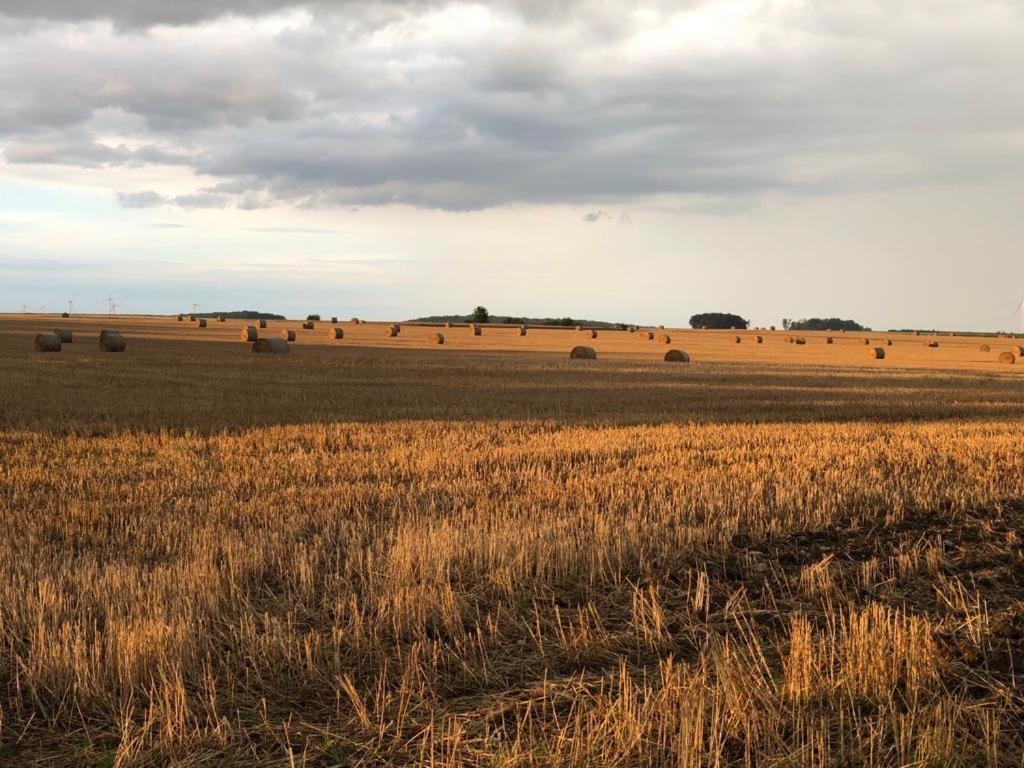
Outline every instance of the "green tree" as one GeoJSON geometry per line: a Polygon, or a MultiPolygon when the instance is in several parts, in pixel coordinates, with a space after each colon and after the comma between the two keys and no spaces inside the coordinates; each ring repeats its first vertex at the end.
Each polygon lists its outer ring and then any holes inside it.
{"type": "Polygon", "coordinates": [[[320,321],[322,317],[318,314],[311,314],[306,317],[307,321],[320,321]]]}
{"type": "Polygon", "coordinates": [[[470,321],[476,323],[488,323],[490,319],[489,311],[484,306],[477,306],[470,316],[470,321]]]}

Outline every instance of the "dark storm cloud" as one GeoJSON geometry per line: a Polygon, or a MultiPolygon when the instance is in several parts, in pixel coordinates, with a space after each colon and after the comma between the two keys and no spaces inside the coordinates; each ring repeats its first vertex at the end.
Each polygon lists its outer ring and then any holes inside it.
{"type": "Polygon", "coordinates": [[[0,143],[7,163],[96,168],[178,165],[174,191],[124,189],[117,199],[125,206],[256,209],[279,204],[314,207],[400,204],[462,210],[518,203],[577,203],[598,206],[657,196],[696,196],[729,211],[766,192],[811,194],[925,183],[974,183],[1019,170],[1022,152],[1024,27],[1021,10],[1009,3],[988,3],[983,14],[948,0],[831,4],[666,2],[515,2],[487,6],[429,1],[285,3],[274,0],[229,0],[176,2],[7,0],[0,28],[0,143]],[[201,177],[182,195],[180,168],[201,177]]]}

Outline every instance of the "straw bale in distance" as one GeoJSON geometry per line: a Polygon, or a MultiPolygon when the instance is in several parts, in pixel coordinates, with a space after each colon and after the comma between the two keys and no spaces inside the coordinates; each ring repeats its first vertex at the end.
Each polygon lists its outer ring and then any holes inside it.
{"type": "Polygon", "coordinates": [[[342,328],[335,327],[328,330],[328,339],[334,340],[343,339],[344,337],[344,332],[342,328]]]}
{"type": "Polygon", "coordinates": [[[55,328],[53,332],[60,340],[61,344],[73,343],[73,331],[69,328],[55,328]]]}
{"type": "Polygon", "coordinates": [[[885,345],[888,346],[892,346],[893,344],[893,340],[891,339],[886,339],[885,341],[885,345]]]}
{"type": "Polygon", "coordinates": [[[640,337],[644,340],[652,340],[654,337],[653,332],[646,330],[642,330],[638,333],[640,333],[640,337]]]}
{"type": "Polygon", "coordinates": [[[70,316],[71,315],[67,312],[63,312],[61,316],[63,318],[69,318],[70,316]]]}
{"type": "Polygon", "coordinates": [[[939,342],[937,341],[930,341],[925,343],[928,348],[938,348],[939,346],[939,342]]]}
{"type": "Polygon", "coordinates": [[[590,347],[581,345],[573,348],[570,353],[570,359],[596,359],[597,355],[594,349],[590,347]]]}
{"type": "Polygon", "coordinates": [[[197,318],[196,317],[195,315],[191,314],[189,315],[188,316],[188,320],[191,322],[195,322],[197,318]]]}
{"type": "Polygon", "coordinates": [[[982,344],[978,349],[982,352],[989,352],[992,350],[991,349],[990,345],[986,344],[982,344]]]}
{"type": "Polygon", "coordinates": [[[482,332],[480,326],[475,323],[470,323],[468,327],[472,336],[480,336],[482,332]]]}
{"type": "Polygon", "coordinates": [[[1005,351],[999,354],[999,362],[1003,364],[1008,364],[1012,365],[1016,363],[1017,357],[1012,351],[1005,351]]]}
{"type": "Polygon", "coordinates": [[[686,363],[690,362],[690,356],[684,351],[677,349],[669,349],[665,354],[664,361],[669,362],[679,362],[686,363]]]}
{"type": "Polygon", "coordinates": [[[444,334],[438,332],[432,333],[432,341],[437,344],[445,344],[445,339],[444,334]]]}
{"type": "Polygon", "coordinates": [[[762,344],[764,340],[762,335],[757,335],[753,337],[756,344],[762,344]]]}
{"type": "Polygon", "coordinates": [[[312,330],[316,327],[312,321],[306,321],[302,323],[302,328],[306,330],[312,330]]]}
{"type": "Polygon", "coordinates": [[[794,339],[794,343],[797,345],[805,345],[807,340],[802,337],[798,337],[794,339]]]}
{"type": "Polygon", "coordinates": [[[518,330],[519,336],[523,336],[527,335],[527,326],[525,325],[520,325],[518,330]]]}
{"type": "Polygon", "coordinates": [[[197,328],[198,327],[203,328],[207,327],[207,320],[203,318],[199,318],[197,322],[198,324],[197,328]]]}
{"type": "Polygon", "coordinates": [[[741,336],[737,335],[733,336],[733,343],[737,344],[741,344],[742,340],[741,336]]]}
{"type": "Polygon", "coordinates": [[[834,338],[830,336],[825,338],[825,343],[830,345],[835,343],[834,342],[834,338]]]}
{"type": "Polygon", "coordinates": [[[176,318],[178,322],[182,322],[184,320],[184,316],[180,314],[176,316],[176,318]]]}
{"type": "Polygon", "coordinates": [[[589,329],[589,333],[591,338],[597,338],[598,334],[598,333],[596,329],[589,329]]]}
{"type": "Polygon", "coordinates": [[[359,318],[354,317],[349,321],[353,324],[360,324],[360,322],[361,322],[359,318]]]}
{"type": "Polygon", "coordinates": [[[217,321],[223,323],[226,322],[226,318],[224,316],[219,316],[217,319],[219,320],[217,321]]]}
{"type": "Polygon", "coordinates": [[[257,340],[258,336],[257,328],[254,326],[247,326],[241,330],[241,340],[247,342],[253,342],[257,340]]]}
{"type": "Polygon", "coordinates": [[[865,346],[869,346],[871,345],[871,341],[869,338],[865,338],[864,340],[864,344],[865,346]]]}
{"type": "Polygon", "coordinates": [[[289,330],[282,330],[280,335],[282,340],[291,342],[296,340],[296,331],[288,329],[289,330]]]}
{"type": "Polygon", "coordinates": [[[880,347],[872,347],[867,350],[867,354],[870,359],[874,359],[879,360],[885,359],[885,352],[884,348],[880,347]]]}
{"type": "Polygon", "coordinates": [[[256,340],[252,347],[252,353],[287,354],[290,350],[288,341],[283,338],[264,337],[256,340]]]}
{"type": "Polygon", "coordinates": [[[657,339],[657,343],[663,344],[667,344],[671,343],[671,337],[667,334],[660,334],[657,339]]]}
{"type": "Polygon", "coordinates": [[[54,333],[40,333],[35,336],[34,347],[37,352],[60,352],[62,346],[60,337],[54,333]]]}
{"type": "Polygon", "coordinates": [[[390,324],[385,330],[385,335],[389,337],[395,337],[399,335],[400,331],[400,326],[396,324],[390,324]]]}
{"type": "Polygon", "coordinates": [[[106,329],[101,331],[99,341],[99,346],[102,351],[107,352],[123,352],[126,347],[126,343],[123,337],[119,331],[112,329],[106,329]]]}
{"type": "Polygon", "coordinates": [[[332,316],[330,322],[333,324],[337,324],[338,320],[339,319],[335,316],[332,316]]]}
{"type": "Polygon", "coordinates": [[[267,327],[267,321],[264,319],[259,319],[258,322],[258,328],[261,329],[266,329],[267,327]]]}

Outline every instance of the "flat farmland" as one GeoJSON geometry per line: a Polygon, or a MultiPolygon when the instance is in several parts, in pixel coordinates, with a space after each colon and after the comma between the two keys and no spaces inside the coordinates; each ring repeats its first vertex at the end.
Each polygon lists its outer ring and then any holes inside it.
{"type": "Polygon", "coordinates": [[[626,332],[535,329],[402,327],[398,338],[386,338],[383,324],[342,322],[344,340],[327,340],[328,323],[272,322],[261,334],[298,331],[289,355],[253,355],[239,337],[243,321],[195,326],[166,318],[2,316],[0,337],[0,765],[24,766],[838,766],[1020,766],[1024,757],[1024,392],[1020,366],[996,362],[1011,340],[984,338],[887,335],[886,360],[868,360],[862,335],[801,333],[806,345],[786,344],[785,333],[735,334],[667,329],[667,346],[626,332]],[[33,335],[59,326],[72,327],[76,339],[59,353],[32,352],[33,335]],[[125,354],[100,353],[97,333],[110,326],[125,333],[125,354]],[[688,351],[689,365],[660,361],[668,346],[688,351]],[[597,361],[568,360],[576,343],[594,347],[597,361]]]}

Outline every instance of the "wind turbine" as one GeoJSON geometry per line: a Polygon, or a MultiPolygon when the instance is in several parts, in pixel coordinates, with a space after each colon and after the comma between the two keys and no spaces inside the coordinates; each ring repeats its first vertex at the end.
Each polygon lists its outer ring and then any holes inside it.
{"type": "Polygon", "coordinates": [[[108,308],[108,314],[112,315],[115,314],[115,310],[117,305],[111,297],[108,297],[96,303],[103,304],[107,304],[108,308]]]}
{"type": "Polygon", "coordinates": [[[74,299],[75,298],[67,299],[68,315],[75,314],[74,299]]]}
{"type": "Polygon", "coordinates": [[[1021,317],[1021,334],[1024,335],[1024,288],[1021,286],[1017,286],[1018,293],[1022,297],[1015,306],[1012,314],[1016,315],[1019,310],[1021,317]]]}
{"type": "Polygon", "coordinates": [[[119,302],[113,303],[112,302],[111,309],[111,314],[116,314],[116,310],[123,304],[125,300],[120,300],[119,302]]]}
{"type": "Polygon", "coordinates": [[[206,308],[205,305],[202,305],[195,302],[192,303],[193,311],[193,315],[197,314],[199,308],[206,308]]]}
{"type": "Polygon", "coordinates": [[[27,314],[28,312],[28,307],[24,302],[21,306],[20,314],[27,314]]]}

